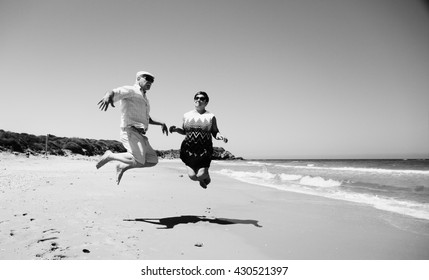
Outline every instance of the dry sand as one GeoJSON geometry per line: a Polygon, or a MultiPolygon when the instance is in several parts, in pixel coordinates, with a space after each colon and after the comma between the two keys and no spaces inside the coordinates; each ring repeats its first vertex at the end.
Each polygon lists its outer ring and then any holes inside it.
{"type": "Polygon", "coordinates": [[[52,157],[47,158],[0,153],[0,260],[36,260],[40,259],[91,260],[224,260],[228,259],[243,260],[382,260],[429,259],[429,233],[426,222],[419,227],[419,220],[402,217],[362,205],[306,195],[284,192],[239,182],[217,174],[212,174],[212,182],[206,190],[187,177],[185,168],[181,162],[165,160],[152,168],[127,171],[118,187],[115,182],[115,163],[109,163],[99,170],[94,167],[98,158],[72,157],[52,157]]]}

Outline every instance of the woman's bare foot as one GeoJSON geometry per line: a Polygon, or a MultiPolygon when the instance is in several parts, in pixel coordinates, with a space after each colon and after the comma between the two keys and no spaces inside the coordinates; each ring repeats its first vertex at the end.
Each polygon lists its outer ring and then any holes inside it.
{"type": "Polygon", "coordinates": [[[209,177],[203,180],[206,185],[209,185],[211,181],[211,178],[209,177]]]}
{"type": "Polygon", "coordinates": [[[109,150],[107,150],[103,155],[99,161],[96,165],[97,170],[98,169],[105,165],[107,163],[112,160],[110,157],[110,155],[113,153],[109,150]]]}
{"type": "Polygon", "coordinates": [[[200,186],[205,189],[207,188],[207,184],[204,182],[205,180],[201,181],[199,181],[200,186]]]}

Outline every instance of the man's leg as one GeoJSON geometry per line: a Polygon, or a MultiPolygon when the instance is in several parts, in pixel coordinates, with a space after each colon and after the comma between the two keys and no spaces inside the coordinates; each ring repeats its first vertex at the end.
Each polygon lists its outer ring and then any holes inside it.
{"type": "Polygon", "coordinates": [[[132,164],[118,164],[116,167],[117,177],[116,181],[118,186],[120,182],[125,171],[130,170],[128,169],[139,168],[152,167],[156,165],[157,163],[146,162],[145,164],[141,164],[141,163],[136,162],[132,164]]]}
{"type": "Polygon", "coordinates": [[[121,162],[125,164],[132,165],[136,163],[134,158],[132,154],[128,152],[120,153],[114,153],[109,150],[107,150],[96,165],[97,170],[98,169],[105,165],[107,163],[111,161],[116,160],[121,162]]]}
{"type": "Polygon", "coordinates": [[[158,162],[158,158],[156,153],[150,145],[146,136],[140,134],[132,130],[124,130],[121,134],[121,141],[124,146],[128,152],[115,154],[110,152],[106,152],[101,159],[97,165],[97,169],[101,167],[108,162],[114,160],[122,162],[116,166],[117,176],[116,184],[120,185],[119,184],[125,171],[134,168],[140,168],[151,167],[155,166],[158,162]]]}

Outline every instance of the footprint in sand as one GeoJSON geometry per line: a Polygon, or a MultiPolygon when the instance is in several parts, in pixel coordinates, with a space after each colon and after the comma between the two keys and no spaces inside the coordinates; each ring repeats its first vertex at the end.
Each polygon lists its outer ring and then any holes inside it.
{"type": "Polygon", "coordinates": [[[57,240],[60,238],[56,236],[51,236],[54,234],[58,234],[61,232],[57,230],[52,228],[53,229],[49,229],[42,231],[42,236],[43,237],[38,240],[37,240],[36,244],[44,244],[46,243],[47,247],[45,247],[45,245],[41,248],[42,252],[35,255],[38,258],[48,259],[55,260],[59,260],[63,259],[68,258],[68,256],[64,254],[58,254],[58,252],[63,252],[69,249],[69,247],[63,248],[61,247],[57,241],[53,241],[53,240],[57,240]],[[52,242],[47,242],[47,241],[51,241],[52,242]],[[44,236],[49,235],[46,237],[44,236]]]}

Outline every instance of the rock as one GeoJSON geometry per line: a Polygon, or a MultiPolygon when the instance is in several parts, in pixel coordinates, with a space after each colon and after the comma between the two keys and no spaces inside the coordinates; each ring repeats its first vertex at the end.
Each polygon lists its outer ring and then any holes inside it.
{"type": "MultiPolygon", "coordinates": [[[[214,147],[213,150],[212,159],[215,160],[243,160],[243,158],[241,157],[235,157],[231,152],[227,151],[223,148],[219,147],[214,147]]],[[[171,150],[157,150],[156,152],[158,156],[159,157],[165,159],[176,159],[180,158],[180,151],[179,149],[175,150],[173,149],[169,149],[171,150]]]]}

